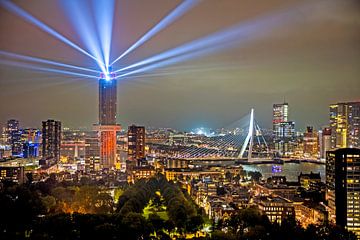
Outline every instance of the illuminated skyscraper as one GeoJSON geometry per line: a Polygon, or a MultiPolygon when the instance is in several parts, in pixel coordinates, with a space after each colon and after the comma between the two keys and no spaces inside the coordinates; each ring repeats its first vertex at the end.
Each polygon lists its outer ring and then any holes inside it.
{"type": "Polygon", "coordinates": [[[40,165],[52,165],[56,163],[60,160],[60,155],[61,133],[61,122],[59,121],[52,120],[42,121],[42,158],[40,161],[40,165]]]}
{"type": "Polygon", "coordinates": [[[319,147],[320,157],[321,159],[325,159],[326,157],[326,152],[330,150],[331,148],[331,129],[328,127],[324,127],[323,129],[319,131],[319,147]]]}
{"type": "Polygon", "coordinates": [[[19,128],[19,121],[14,119],[10,119],[9,121],[8,119],[7,125],[5,129],[5,138],[6,144],[10,145],[11,146],[12,154],[13,156],[17,156],[21,155],[22,151],[21,131],[19,128]]]}
{"type": "Polygon", "coordinates": [[[278,104],[273,104],[273,129],[274,143],[275,149],[281,156],[289,155],[293,152],[295,143],[295,121],[288,121],[288,103],[284,103],[278,104]]]}
{"type": "Polygon", "coordinates": [[[289,121],[288,120],[288,103],[283,103],[279,104],[273,104],[273,131],[275,136],[279,134],[280,130],[280,123],[289,121]]]}
{"type": "Polygon", "coordinates": [[[92,171],[96,171],[100,170],[100,144],[98,136],[94,134],[91,134],[85,138],[85,171],[88,173],[92,171]]]}
{"type": "Polygon", "coordinates": [[[145,158],[145,127],[141,126],[138,126],[132,125],[128,127],[128,159],[130,162],[132,166],[137,165],[137,161],[141,159],[145,158]]]}
{"type": "Polygon", "coordinates": [[[116,125],[116,116],[117,96],[117,82],[115,79],[111,78],[112,79],[106,79],[102,74],[101,77],[99,81],[99,124],[102,125],[116,125]]]}
{"type": "Polygon", "coordinates": [[[308,126],[304,134],[303,138],[304,150],[303,148],[304,156],[307,157],[318,157],[318,149],[319,145],[318,138],[318,133],[314,130],[312,126],[308,126]]]}
{"type": "Polygon", "coordinates": [[[38,157],[41,143],[41,132],[39,129],[27,128],[21,130],[21,138],[23,150],[23,157],[25,158],[38,157]]]}
{"type": "Polygon", "coordinates": [[[326,197],[330,211],[329,212],[329,219],[338,225],[344,227],[351,231],[354,231],[360,239],[360,170],[360,149],[352,148],[344,148],[332,151],[328,151],[326,155],[326,197]]]}
{"type": "Polygon", "coordinates": [[[360,102],[346,102],[344,103],[340,103],[334,104],[330,106],[330,118],[331,136],[331,140],[332,148],[344,148],[349,147],[360,148],[360,102]]]}
{"type": "Polygon", "coordinates": [[[97,128],[100,139],[100,163],[102,168],[110,169],[114,168],[117,160],[116,147],[116,132],[120,130],[120,125],[116,124],[116,117],[117,95],[117,83],[114,74],[110,73],[109,74],[101,73],[99,81],[99,124],[97,128]]]}
{"type": "Polygon", "coordinates": [[[295,142],[295,122],[293,121],[289,121],[285,122],[281,122],[279,125],[279,129],[277,133],[274,138],[275,149],[281,156],[285,156],[290,155],[294,152],[295,142]]]}

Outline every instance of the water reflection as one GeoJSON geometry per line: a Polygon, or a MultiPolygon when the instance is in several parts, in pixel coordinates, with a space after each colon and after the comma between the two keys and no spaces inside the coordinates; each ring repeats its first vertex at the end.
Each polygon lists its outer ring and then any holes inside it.
{"type": "MultiPolygon", "coordinates": [[[[301,172],[304,173],[308,173],[312,172],[316,173],[320,172],[321,177],[322,181],[325,181],[325,165],[321,164],[307,163],[285,163],[287,164],[279,165],[275,165],[280,167],[280,171],[273,171],[274,169],[274,164],[270,164],[248,165],[242,165],[245,171],[260,171],[265,179],[272,176],[286,176],[287,180],[290,181],[296,181],[298,180],[298,176],[301,172]]],[[[279,170],[279,167],[275,167],[276,170],[279,170]]]]}

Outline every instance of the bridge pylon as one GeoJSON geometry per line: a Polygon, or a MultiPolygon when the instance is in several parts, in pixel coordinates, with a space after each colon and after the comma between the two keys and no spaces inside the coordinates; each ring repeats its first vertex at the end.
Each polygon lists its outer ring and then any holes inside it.
{"type": "Polygon", "coordinates": [[[254,110],[252,107],[250,115],[250,121],[249,126],[248,133],[245,139],[244,143],[241,148],[240,155],[239,153],[238,158],[243,158],[243,156],[248,145],[248,157],[247,155],[248,161],[251,161],[252,156],[252,152],[254,135],[255,126],[254,121],[254,110]]]}
{"type": "Polygon", "coordinates": [[[252,107],[250,114],[250,120],[249,125],[248,132],[240,151],[238,158],[244,158],[244,154],[246,150],[247,149],[248,149],[247,160],[249,161],[254,160],[252,157],[254,145],[254,138],[256,138],[260,148],[261,144],[261,140],[266,148],[266,152],[269,153],[269,148],[259,126],[256,121],[254,115],[254,110],[252,107]]]}

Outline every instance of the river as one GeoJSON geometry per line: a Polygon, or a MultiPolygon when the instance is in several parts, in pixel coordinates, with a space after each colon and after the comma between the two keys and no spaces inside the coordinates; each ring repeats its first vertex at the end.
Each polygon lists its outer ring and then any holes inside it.
{"type": "Polygon", "coordinates": [[[298,180],[298,176],[301,172],[304,173],[309,173],[311,172],[316,173],[320,172],[321,178],[324,183],[325,179],[325,166],[324,164],[320,164],[310,163],[302,162],[304,163],[285,163],[281,165],[271,164],[244,165],[242,165],[245,171],[258,171],[262,173],[263,177],[265,179],[272,176],[286,176],[287,180],[290,181],[296,181],[298,180]],[[273,166],[279,166],[274,168],[273,167],[273,166]]]}

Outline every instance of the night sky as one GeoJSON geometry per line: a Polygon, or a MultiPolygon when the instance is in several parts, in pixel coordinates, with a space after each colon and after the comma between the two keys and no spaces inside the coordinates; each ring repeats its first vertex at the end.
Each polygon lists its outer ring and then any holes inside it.
{"type": "MultiPolygon", "coordinates": [[[[135,77],[118,80],[118,122],[123,125],[134,123],[148,126],[190,129],[200,126],[214,128],[226,126],[247,114],[253,106],[256,117],[263,127],[271,127],[272,104],[286,100],[290,106],[290,120],[295,120],[297,129],[303,129],[307,125],[322,126],[328,123],[328,105],[334,102],[360,100],[360,1],[340,0],[309,1],[289,0],[205,0],[116,64],[115,68],[133,63],[152,55],[243,22],[256,21],[269,14],[290,11],[283,23],[270,29],[254,31],[250,41],[239,41],[230,48],[144,73],[135,77]]],[[[0,121],[2,125],[10,118],[19,119],[23,127],[39,127],[41,121],[50,118],[61,120],[66,127],[88,127],[97,122],[98,114],[97,80],[77,78],[0,65],[0,121]]],[[[29,55],[96,69],[94,61],[4,9],[0,7],[0,50],[29,55]]],[[[181,2],[172,0],[128,0],[116,2],[111,55],[112,61],[181,2]]],[[[79,45],[84,46],[57,0],[29,0],[14,2],[79,45]]]]}

